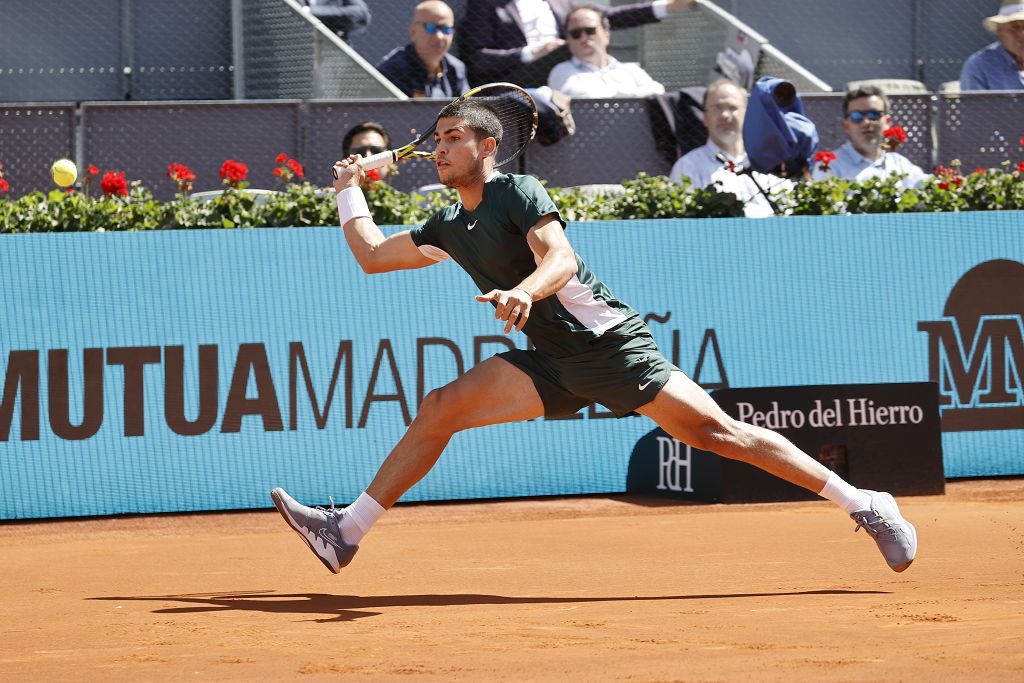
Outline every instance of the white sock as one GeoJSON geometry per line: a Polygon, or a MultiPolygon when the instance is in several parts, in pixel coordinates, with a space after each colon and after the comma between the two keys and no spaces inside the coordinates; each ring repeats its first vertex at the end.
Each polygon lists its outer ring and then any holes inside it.
{"type": "Polygon", "coordinates": [[[819,495],[837,504],[849,514],[857,511],[870,509],[870,495],[864,491],[856,488],[846,482],[834,472],[830,472],[829,477],[819,495]]]}
{"type": "Polygon", "coordinates": [[[345,509],[345,514],[340,521],[340,528],[343,541],[350,545],[358,545],[362,538],[369,532],[372,527],[387,510],[364,491],[352,504],[345,509]]]}

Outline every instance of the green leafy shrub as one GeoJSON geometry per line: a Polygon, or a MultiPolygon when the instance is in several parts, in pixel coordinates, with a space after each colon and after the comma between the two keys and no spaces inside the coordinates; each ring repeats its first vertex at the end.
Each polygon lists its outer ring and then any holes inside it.
{"type": "MultiPolygon", "coordinates": [[[[336,226],[338,218],[333,194],[307,182],[285,184],[280,192],[262,195],[247,191],[247,182],[225,183],[224,191],[205,201],[194,200],[182,191],[173,201],[161,202],[137,182],[131,183],[126,195],[91,197],[84,193],[55,190],[47,194],[37,192],[15,199],[0,194],[0,233],[226,228],[336,226]]],[[[956,211],[1024,210],[1024,172],[1015,168],[981,169],[962,177],[957,164],[941,169],[919,189],[904,189],[897,178],[875,179],[860,183],[832,177],[820,182],[800,182],[777,198],[780,206],[788,215],[816,215],[956,211]]],[[[685,178],[682,184],[671,183],[666,177],[642,174],[617,186],[582,188],[549,188],[549,193],[565,219],[575,221],[743,216],[743,203],[732,194],[711,188],[693,188],[685,178]]],[[[424,194],[402,192],[384,183],[373,183],[365,189],[368,205],[376,221],[382,225],[413,225],[421,222],[439,208],[457,199],[457,193],[450,189],[424,194]]]]}

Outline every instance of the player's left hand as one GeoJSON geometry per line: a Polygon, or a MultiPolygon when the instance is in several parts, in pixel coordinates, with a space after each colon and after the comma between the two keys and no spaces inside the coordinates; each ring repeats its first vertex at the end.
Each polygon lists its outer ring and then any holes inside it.
{"type": "Polygon", "coordinates": [[[504,290],[495,289],[475,297],[478,302],[494,302],[496,306],[495,315],[496,319],[507,321],[504,331],[507,335],[514,327],[518,332],[522,330],[528,319],[532,308],[533,298],[525,291],[520,289],[504,290]]]}

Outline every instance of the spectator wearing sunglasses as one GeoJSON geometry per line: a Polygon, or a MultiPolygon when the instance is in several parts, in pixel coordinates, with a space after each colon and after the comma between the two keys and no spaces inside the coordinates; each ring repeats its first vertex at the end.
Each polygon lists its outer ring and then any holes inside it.
{"type": "MultiPolygon", "coordinates": [[[[392,149],[392,142],[389,133],[381,124],[374,121],[364,121],[353,126],[345,135],[342,142],[343,151],[342,158],[347,158],[351,155],[358,154],[365,157],[392,149]]],[[[376,170],[381,179],[386,179],[395,168],[390,165],[376,170]]]]}
{"type": "Polygon", "coordinates": [[[455,31],[453,11],[447,4],[438,0],[428,0],[417,5],[409,29],[411,42],[390,52],[377,66],[378,70],[408,96],[415,98],[438,98],[449,99],[459,96],[469,89],[466,74],[466,68],[462,61],[449,54],[455,31]]]}
{"type": "Polygon", "coordinates": [[[905,175],[900,184],[908,188],[917,188],[928,177],[921,169],[900,153],[885,151],[883,131],[892,125],[888,98],[880,88],[873,86],[860,86],[847,92],[844,98],[842,126],[849,140],[834,151],[837,158],[829,164],[829,170],[824,172],[819,164],[815,166],[812,176],[813,180],[822,180],[829,175],[859,181],[875,178],[884,178],[898,174],[905,175]]]}
{"type": "MultiPolygon", "coordinates": [[[[497,81],[511,81],[524,87],[537,87],[544,84],[552,67],[569,57],[564,29],[568,15],[574,5],[574,0],[469,0],[459,27],[459,55],[468,65],[471,84],[476,85],[497,81]]],[[[607,17],[612,29],[624,29],[662,21],[671,12],[681,11],[692,5],[696,0],[654,0],[650,2],[603,7],[599,10],[607,17]]]]}
{"type": "Polygon", "coordinates": [[[572,10],[567,17],[564,29],[572,58],[553,67],[548,78],[548,85],[554,90],[558,90],[573,98],[598,98],[643,97],[665,93],[665,89],[636,63],[622,63],[607,53],[611,37],[611,23],[598,6],[582,6],[572,10]]]}

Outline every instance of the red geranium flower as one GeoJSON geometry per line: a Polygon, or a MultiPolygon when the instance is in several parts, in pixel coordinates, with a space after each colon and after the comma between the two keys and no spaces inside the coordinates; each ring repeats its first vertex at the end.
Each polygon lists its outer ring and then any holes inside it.
{"type": "Polygon", "coordinates": [[[378,169],[371,169],[365,172],[365,176],[364,185],[366,189],[371,190],[376,189],[380,183],[382,179],[378,169]]]}
{"type": "Polygon", "coordinates": [[[98,167],[90,164],[87,168],[87,175],[95,176],[99,175],[100,171],[98,167]]]}
{"type": "Polygon", "coordinates": [[[168,166],[168,177],[179,182],[190,182],[196,180],[196,175],[191,169],[184,165],[179,163],[173,163],[168,166]]]}
{"type": "Polygon", "coordinates": [[[938,180],[937,187],[942,190],[959,189],[963,184],[963,180],[957,167],[951,167],[940,166],[936,168],[935,175],[938,180]]]}
{"type": "Polygon", "coordinates": [[[1023,146],[1024,146],[1024,137],[1021,137],[1019,141],[1019,144],[1023,146]]]}
{"type": "Polygon", "coordinates": [[[296,179],[302,179],[305,174],[303,166],[297,160],[289,158],[286,154],[282,153],[277,156],[275,160],[278,166],[273,169],[273,174],[279,178],[278,187],[296,179]]]}
{"type": "Polygon", "coordinates": [[[836,160],[837,156],[833,151],[823,150],[816,153],[814,157],[814,162],[819,163],[822,171],[829,171],[829,164],[836,160]]]}
{"type": "Polygon", "coordinates": [[[2,178],[0,178],[0,194],[8,192],[10,188],[9,182],[2,178]]]}
{"type": "Polygon", "coordinates": [[[236,188],[240,182],[244,181],[248,173],[248,167],[243,163],[228,159],[224,162],[219,172],[220,178],[232,187],[236,188]]]}
{"type": "Polygon", "coordinates": [[[988,171],[984,168],[979,167],[979,168],[974,169],[973,174],[978,175],[985,175],[988,171]]]}
{"type": "Polygon", "coordinates": [[[1024,174],[1024,160],[1017,165],[1017,170],[1023,174],[1024,174]]]}
{"type": "Polygon", "coordinates": [[[896,125],[890,127],[883,131],[883,136],[885,139],[883,146],[886,151],[894,151],[903,143],[907,141],[907,135],[903,127],[896,125]]]}
{"type": "Polygon", "coordinates": [[[896,125],[888,128],[883,132],[883,136],[887,138],[892,139],[900,143],[906,142],[907,138],[905,130],[900,126],[896,125]]]}
{"type": "Polygon", "coordinates": [[[192,184],[196,177],[195,173],[188,167],[183,164],[177,163],[168,164],[168,177],[176,182],[180,193],[186,194],[192,190],[192,184]]]}
{"type": "Polygon", "coordinates": [[[128,192],[127,183],[124,171],[107,171],[103,176],[100,184],[102,190],[106,196],[118,195],[123,196],[127,196],[128,192]]]}

